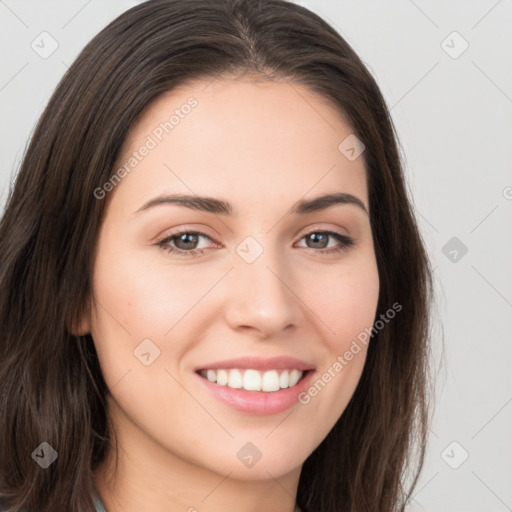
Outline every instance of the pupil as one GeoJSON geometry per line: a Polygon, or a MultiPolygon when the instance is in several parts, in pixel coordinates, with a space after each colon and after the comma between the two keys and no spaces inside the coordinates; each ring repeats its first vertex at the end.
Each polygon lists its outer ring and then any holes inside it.
{"type": "Polygon", "coordinates": [[[184,247],[182,248],[190,248],[190,243],[191,241],[192,245],[196,242],[197,235],[191,234],[186,234],[188,233],[181,235],[178,240],[180,244],[184,242],[184,247]]]}
{"type": "MultiPolygon", "coordinates": [[[[323,237],[325,239],[327,235],[323,234],[314,233],[309,236],[310,240],[314,242],[312,243],[318,243],[319,241],[318,239],[323,237]]],[[[325,244],[320,243],[320,244],[324,249],[325,245],[325,244]]],[[[323,241],[325,242],[325,240],[323,241]]]]}

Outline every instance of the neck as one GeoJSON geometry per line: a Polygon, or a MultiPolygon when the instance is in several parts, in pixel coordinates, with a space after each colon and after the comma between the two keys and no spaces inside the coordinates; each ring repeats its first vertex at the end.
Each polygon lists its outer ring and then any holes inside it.
{"type": "Polygon", "coordinates": [[[267,472],[268,478],[253,480],[233,478],[232,470],[223,474],[195,464],[170,452],[137,429],[133,424],[133,430],[127,431],[123,429],[116,431],[119,450],[117,472],[115,472],[115,447],[109,447],[103,462],[94,473],[94,479],[99,496],[107,512],[138,512],[142,510],[150,510],[154,512],[167,512],[171,510],[179,510],[189,512],[238,512],[242,510],[249,512],[271,511],[280,512],[300,512],[295,502],[301,467],[296,468],[290,472],[277,478],[272,476],[267,472]]]}
{"type": "Polygon", "coordinates": [[[142,510],[150,510],[154,512],[167,512],[171,510],[181,510],[189,512],[233,512],[243,510],[249,512],[258,512],[262,510],[280,512],[301,512],[295,504],[295,493],[289,493],[294,484],[294,474],[275,479],[264,480],[255,482],[235,480],[226,475],[214,474],[206,474],[197,470],[193,472],[185,471],[156,476],[134,467],[127,467],[126,462],[120,460],[116,480],[106,470],[106,465],[100,466],[94,475],[97,492],[107,512],[138,512],[142,510]]]}

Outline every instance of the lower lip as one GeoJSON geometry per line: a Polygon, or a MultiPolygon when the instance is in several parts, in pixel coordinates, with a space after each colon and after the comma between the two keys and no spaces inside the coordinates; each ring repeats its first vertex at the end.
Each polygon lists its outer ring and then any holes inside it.
{"type": "Polygon", "coordinates": [[[196,374],[201,381],[214,396],[236,410],[246,413],[256,415],[270,415],[279,413],[284,411],[299,403],[297,396],[308,388],[314,372],[309,370],[296,385],[290,388],[285,388],[275,392],[249,391],[242,389],[236,389],[225,386],[221,386],[206,379],[198,374],[196,374]]]}

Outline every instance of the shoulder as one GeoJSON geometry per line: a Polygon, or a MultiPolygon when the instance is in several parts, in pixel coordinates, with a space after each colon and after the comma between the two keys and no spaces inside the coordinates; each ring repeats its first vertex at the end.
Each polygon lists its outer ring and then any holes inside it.
{"type": "MultiPolygon", "coordinates": [[[[96,512],[107,512],[103,505],[102,501],[97,492],[94,495],[94,503],[96,510],[96,512]]],[[[0,512],[2,512],[1,509],[0,512]]]]}

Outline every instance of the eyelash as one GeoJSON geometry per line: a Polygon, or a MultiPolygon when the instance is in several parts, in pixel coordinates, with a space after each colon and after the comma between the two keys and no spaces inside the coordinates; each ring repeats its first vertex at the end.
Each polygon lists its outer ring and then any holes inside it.
{"type": "MultiPolygon", "coordinates": [[[[336,253],[340,253],[355,245],[355,240],[345,235],[333,231],[323,230],[315,230],[305,234],[300,238],[302,239],[312,234],[323,234],[331,236],[339,241],[340,245],[336,247],[328,249],[322,249],[306,248],[318,253],[321,255],[336,253]]],[[[169,253],[174,253],[181,257],[192,256],[203,253],[208,249],[193,249],[189,251],[186,251],[172,247],[168,243],[172,240],[184,234],[196,235],[203,236],[211,240],[209,236],[201,232],[192,230],[185,230],[170,235],[161,240],[157,244],[161,249],[169,253]]]]}

